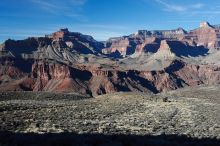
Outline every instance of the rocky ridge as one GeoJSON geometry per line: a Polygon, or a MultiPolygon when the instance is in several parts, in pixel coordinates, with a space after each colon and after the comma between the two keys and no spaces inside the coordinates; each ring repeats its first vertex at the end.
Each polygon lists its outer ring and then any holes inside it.
{"type": "Polygon", "coordinates": [[[70,92],[75,92],[92,96],[123,91],[149,92],[156,93],[172,90],[188,86],[195,86],[203,84],[208,85],[219,84],[220,80],[219,50],[220,40],[220,27],[216,25],[211,25],[207,22],[202,22],[199,28],[188,32],[181,28],[175,30],[153,31],[142,30],[128,36],[110,39],[105,42],[99,42],[95,40],[90,36],[75,32],[71,32],[67,29],[60,29],[59,31],[44,37],[35,38],[31,37],[24,40],[6,40],[0,47],[0,91],[47,91],[70,92]]]}

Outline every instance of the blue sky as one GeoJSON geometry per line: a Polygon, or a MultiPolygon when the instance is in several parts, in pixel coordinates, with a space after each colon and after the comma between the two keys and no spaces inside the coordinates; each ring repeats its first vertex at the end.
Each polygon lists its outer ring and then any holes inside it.
{"type": "Polygon", "coordinates": [[[22,39],[31,36],[44,36],[44,34],[48,34],[54,32],[60,28],[65,27],[69,28],[70,31],[76,32],[80,32],[91,35],[98,40],[105,40],[110,37],[112,37],[130,34],[140,29],[154,30],[157,29],[172,29],[180,27],[180,26],[187,30],[193,29],[199,26],[200,21],[208,21],[212,24],[220,24],[220,0],[142,0],[1,0],[0,7],[0,42],[9,38],[16,39],[22,39]]]}

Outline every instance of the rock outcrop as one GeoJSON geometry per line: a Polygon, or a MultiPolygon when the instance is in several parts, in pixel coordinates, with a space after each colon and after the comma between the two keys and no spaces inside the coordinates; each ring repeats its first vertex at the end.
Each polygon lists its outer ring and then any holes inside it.
{"type": "Polygon", "coordinates": [[[90,36],[79,33],[71,32],[67,29],[62,29],[50,35],[43,37],[35,38],[31,37],[27,39],[18,41],[12,40],[8,40],[0,46],[0,91],[42,91],[65,92],[75,92],[92,96],[123,91],[148,92],[157,93],[176,89],[188,86],[195,86],[203,84],[208,85],[220,84],[220,63],[214,61],[213,57],[219,54],[220,26],[213,26],[206,22],[200,24],[200,28],[188,32],[181,28],[175,30],[161,31],[150,31],[142,30],[131,35],[117,38],[112,38],[105,42],[99,42],[95,40],[90,36]]]}
{"type": "Polygon", "coordinates": [[[188,45],[188,47],[201,47],[209,49],[216,49],[220,48],[220,26],[216,25],[211,25],[207,22],[202,22],[199,28],[188,32],[181,28],[180,28],[173,30],[162,30],[160,31],[156,30],[152,31],[144,30],[140,30],[137,32],[131,35],[117,38],[110,39],[105,43],[109,45],[107,45],[106,48],[102,50],[106,54],[111,54],[116,52],[117,51],[124,57],[131,54],[132,53],[136,52],[140,52],[140,50],[143,52],[151,52],[155,53],[159,48],[158,43],[160,44],[161,39],[162,40],[173,41],[177,41],[181,43],[184,43],[188,45]],[[150,45],[154,44],[151,48],[152,49],[144,49],[146,45],[150,45]],[[156,41],[151,41],[154,40],[156,41]]]}
{"type": "Polygon", "coordinates": [[[200,28],[194,30],[189,32],[187,36],[186,37],[191,39],[195,42],[197,46],[202,46],[206,48],[212,49],[216,49],[220,47],[220,27],[218,26],[213,26],[211,25],[207,22],[203,22],[200,24],[200,28]]]}

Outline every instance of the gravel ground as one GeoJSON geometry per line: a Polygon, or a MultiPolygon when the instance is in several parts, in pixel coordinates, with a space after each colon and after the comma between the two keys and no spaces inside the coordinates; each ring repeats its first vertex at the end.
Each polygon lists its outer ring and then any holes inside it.
{"type": "MultiPolygon", "coordinates": [[[[174,94],[148,95],[132,93],[120,93],[109,95],[105,95],[95,98],[80,100],[74,100],[77,98],[60,97],[48,98],[44,97],[34,98],[11,97],[10,100],[2,98],[0,102],[0,126],[1,130],[20,132],[35,132],[39,133],[52,132],[66,132],[89,133],[124,134],[150,134],[154,135],[169,134],[188,135],[194,137],[215,137],[220,138],[220,106],[218,98],[210,98],[212,92],[208,93],[204,92],[208,95],[203,94],[199,97],[199,90],[194,93],[196,97],[185,97],[184,94],[189,94],[189,91],[175,92],[179,94],[174,94]],[[207,99],[203,96],[208,96],[207,99]]],[[[215,92],[216,95],[219,95],[215,92]]]]}
{"type": "Polygon", "coordinates": [[[29,92],[5,93],[0,93],[0,131],[5,131],[19,133],[36,133],[40,134],[49,133],[69,133],[73,132],[79,134],[96,134],[113,135],[117,134],[132,135],[149,135],[153,136],[166,135],[175,135],[201,139],[206,138],[216,139],[220,140],[220,92],[219,87],[199,87],[201,88],[189,89],[185,89],[156,95],[135,93],[119,93],[99,96],[95,98],[85,98],[81,96],[72,94],[33,93],[29,92]]]}

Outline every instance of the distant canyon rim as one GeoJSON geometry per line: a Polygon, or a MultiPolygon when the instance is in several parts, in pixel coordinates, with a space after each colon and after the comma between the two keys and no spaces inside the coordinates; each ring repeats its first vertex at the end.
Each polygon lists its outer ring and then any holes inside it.
{"type": "Polygon", "coordinates": [[[189,31],[179,28],[172,30],[155,30],[151,31],[145,30],[140,30],[128,36],[111,38],[104,42],[96,41],[93,37],[76,32],[71,32],[65,28],[44,37],[32,37],[22,40],[6,40],[0,47],[0,91],[37,91],[60,92],[73,92],[84,95],[94,96],[104,94],[119,92],[133,92],[156,93],[164,92],[174,90],[181,88],[202,85],[215,85],[220,83],[220,25],[212,25],[207,22],[202,22],[199,28],[189,31]]]}

